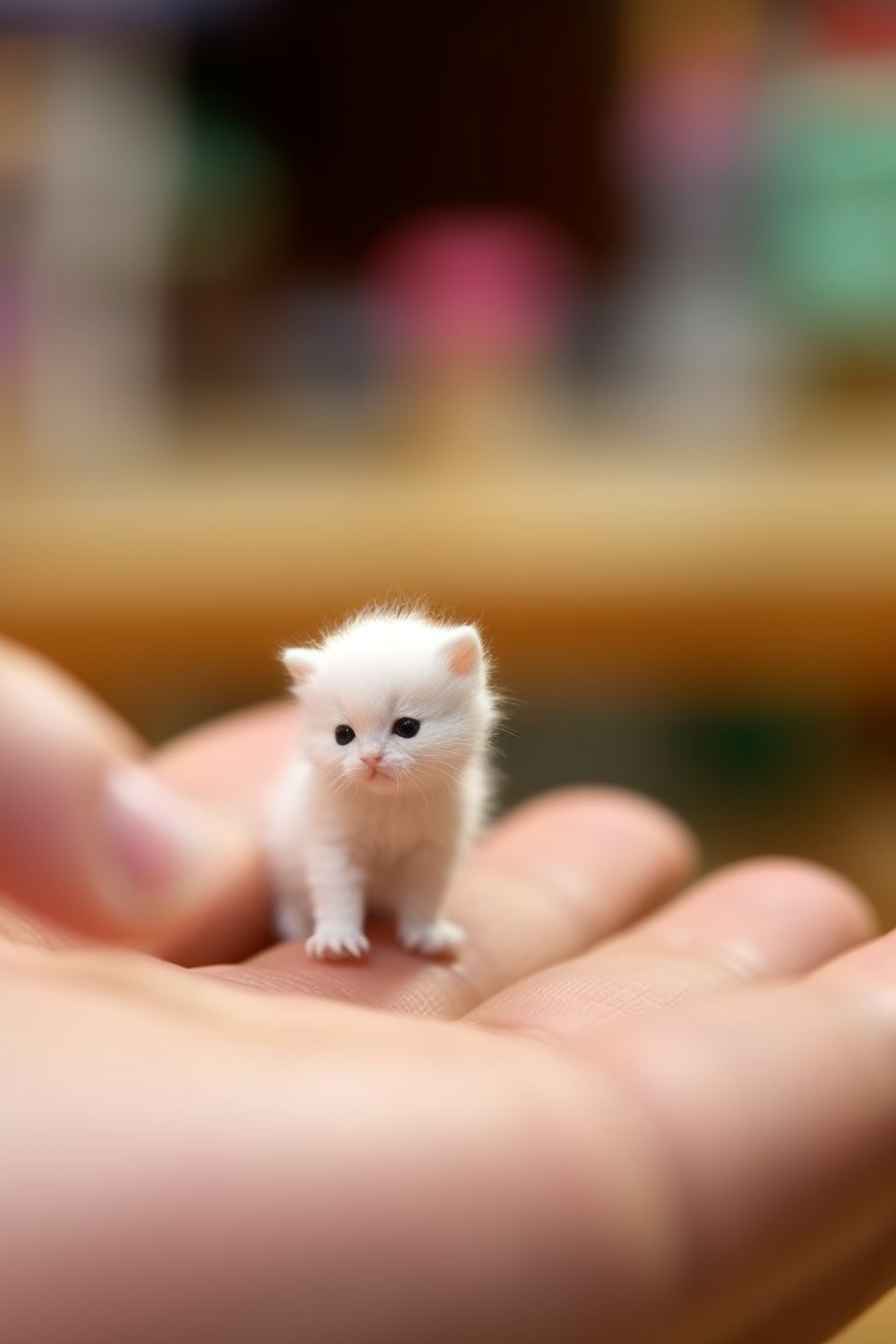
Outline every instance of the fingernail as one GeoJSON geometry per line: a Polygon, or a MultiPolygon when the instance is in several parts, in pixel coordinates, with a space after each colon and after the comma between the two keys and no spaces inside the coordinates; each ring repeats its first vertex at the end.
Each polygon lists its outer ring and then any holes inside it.
{"type": "Polygon", "coordinates": [[[170,914],[173,907],[184,906],[199,898],[202,875],[208,871],[212,848],[221,845],[224,827],[218,827],[190,803],[174,794],[149,771],[133,766],[116,769],[108,778],[104,806],[107,870],[100,881],[109,906],[120,915],[139,919],[170,914]]]}

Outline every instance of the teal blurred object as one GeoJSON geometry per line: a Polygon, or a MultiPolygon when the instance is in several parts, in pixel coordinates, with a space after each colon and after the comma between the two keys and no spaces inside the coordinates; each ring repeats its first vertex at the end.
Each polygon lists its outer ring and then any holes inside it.
{"type": "Polygon", "coordinates": [[[860,73],[844,83],[833,83],[795,97],[776,120],[766,165],[767,201],[765,270],[775,305],[813,337],[896,346],[896,68],[886,67],[893,73],[888,88],[877,72],[872,89],[860,73]]]}

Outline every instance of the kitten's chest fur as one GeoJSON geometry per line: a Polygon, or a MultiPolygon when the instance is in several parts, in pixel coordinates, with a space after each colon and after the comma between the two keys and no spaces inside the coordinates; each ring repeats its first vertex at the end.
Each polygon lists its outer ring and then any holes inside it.
{"type": "Polygon", "coordinates": [[[370,873],[386,870],[421,846],[438,843],[457,830],[458,800],[450,792],[444,791],[438,795],[421,797],[405,791],[393,798],[385,797],[370,801],[365,805],[347,809],[340,820],[343,842],[359,864],[370,873]]]}

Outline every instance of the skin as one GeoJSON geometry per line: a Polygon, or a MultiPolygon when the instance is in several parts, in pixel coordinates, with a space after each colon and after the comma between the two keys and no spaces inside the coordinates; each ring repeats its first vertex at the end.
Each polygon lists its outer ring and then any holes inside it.
{"type": "Polygon", "coordinates": [[[375,928],[369,966],[312,964],[297,947],[268,945],[265,887],[251,833],[265,785],[280,762],[289,709],[269,707],[186,737],[146,764],[183,796],[202,803],[206,847],[193,854],[189,890],[167,914],[100,899],[96,790],[111,768],[142,753],[132,734],[57,673],[17,649],[0,652],[0,918],[0,1091],[3,1107],[0,1287],[4,1344],[95,1344],[96,1340],[237,1342],[467,1340],[800,1344],[827,1339],[896,1279],[896,938],[876,938],[865,902],[837,876],[791,860],[760,860],[693,883],[694,844],[674,818],[635,797],[585,789],[533,803],[490,832],[456,886],[450,905],[470,939],[457,964],[417,962],[375,928]]]}

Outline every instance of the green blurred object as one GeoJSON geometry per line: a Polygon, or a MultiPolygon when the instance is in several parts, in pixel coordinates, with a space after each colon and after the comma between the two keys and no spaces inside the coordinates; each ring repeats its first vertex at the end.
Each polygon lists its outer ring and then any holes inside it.
{"type": "Polygon", "coordinates": [[[541,789],[575,783],[601,782],[654,796],[685,815],[722,814],[738,817],[747,804],[755,813],[807,805],[852,751],[854,723],[834,705],[677,701],[656,690],[633,698],[606,690],[585,703],[571,693],[552,705],[544,702],[516,710],[510,731],[499,738],[500,766],[505,777],[501,792],[504,802],[517,802],[541,789]]]}
{"type": "Polygon", "coordinates": [[[679,742],[677,756],[687,763],[699,793],[735,810],[746,800],[769,802],[811,791],[812,784],[829,766],[842,746],[843,727],[835,716],[808,711],[747,708],[716,713],[709,710],[682,720],[678,729],[679,742]]]}
{"type": "Polygon", "coordinates": [[[209,282],[232,279],[234,274],[251,267],[268,248],[284,190],[280,163],[274,153],[250,130],[224,114],[205,111],[194,116],[183,195],[180,261],[189,279],[209,282]]]}

